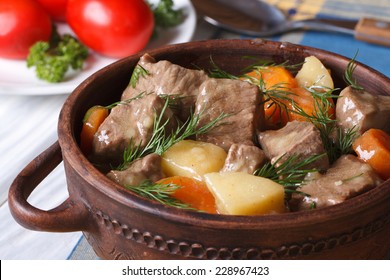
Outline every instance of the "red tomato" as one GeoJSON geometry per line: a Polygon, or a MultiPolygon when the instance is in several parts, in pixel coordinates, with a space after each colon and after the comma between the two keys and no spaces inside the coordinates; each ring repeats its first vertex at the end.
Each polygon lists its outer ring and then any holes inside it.
{"type": "Polygon", "coordinates": [[[51,34],[52,24],[49,16],[41,6],[35,0],[0,0],[0,57],[15,59],[23,59],[27,57],[30,47],[38,41],[48,41],[51,34]]]}
{"type": "Polygon", "coordinates": [[[99,53],[107,56],[119,58],[131,55],[143,49],[150,39],[154,26],[154,19],[153,14],[148,4],[143,0],[68,0],[67,13],[67,21],[81,42],[93,50],[99,53]]]}
{"type": "Polygon", "coordinates": [[[65,22],[66,20],[66,8],[68,0],[37,0],[35,1],[39,2],[51,17],[53,20],[57,21],[61,21],[65,22]]]}

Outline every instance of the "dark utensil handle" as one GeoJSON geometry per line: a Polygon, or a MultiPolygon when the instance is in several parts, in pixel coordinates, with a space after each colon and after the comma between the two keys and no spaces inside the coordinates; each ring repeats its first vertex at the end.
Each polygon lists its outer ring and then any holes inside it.
{"type": "Polygon", "coordinates": [[[11,213],[17,222],[23,226],[29,229],[41,231],[58,232],[80,231],[86,228],[88,217],[88,211],[82,203],[74,201],[71,197],[67,198],[64,202],[55,208],[47,211],[39,209],[30,204],[27,200],[29,196],[42,180],[49,175],[62,160],[62,154],[58,141],[56,142],[32,161],[21,171],[12,184],[9,191],[8,201],[11,213]]]}

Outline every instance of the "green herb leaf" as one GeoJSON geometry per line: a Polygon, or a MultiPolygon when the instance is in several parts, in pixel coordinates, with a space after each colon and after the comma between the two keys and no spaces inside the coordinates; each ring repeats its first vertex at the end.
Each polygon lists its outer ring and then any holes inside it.
{"type": "Polygon", "coordinates": [[[160,0],[160,2],[155,6],[151,4],[152,10],[154,15],[155,23],[156,27],[166,28],[175,26],[179,24],[183,21],[184,15],[182,10],[181,9],[177,10],[173,8],[174,4],[173,0],[160,0]]]}
{"type": "Polygon", "coordinates": [[[82,69],[85,60],[88,56],[88,49],[83,45],[74,37],[68,34],[61,37],[57,32],[53,26],[53,33],[50,42],[43,42],[41,41],[34,44],[30,49],[27,59],[27,68],[35,67],[36,74],[38,78],[53,83],[61,82],[63,80],[66,73],[70,68],[77,70],[82,69]]]}
{"type": "Polygon", "coordinates": [[[211,67],[208,71],[208,76],[212,78],[217,78],[234,79],[239,79],[239,77],[231,74],[227,72],[222,69],[213,61],[212,57],[210,57],[210,61],[211,67]]]}
{"type": "Polygon", "coordinates": [[[340,156],[345,154],[349,154],[353,152],[352,145],[354,141],[358,136],[357,131],[358,131],[356,127],[351,128],[346,131],[344,131],[340,128],[334,124],[330,133],[335,135],[335,139],[332,139],[332,137],[328,136],[328,140],[324,142],[326,151],[327,150],[330,163],[335,162],[340,156]]]}
{"type": "Polygon", "coordinates": [[[142,92],[137,95],[131,98],[124,100],[116,102],[113,103],[104,107],[105,108],[110,110],[111,109],[117,106],[121,105],[125,105],[129,104],[135,100],[139,99],[145,96],[145,95],[152,94],[150,93],[142,92]]]}
{"type": "Polygon", "coordinates": [[[303,117],[308,121],[311,122],[319,129],[321,138],[329,159],[330,163],[332,163],[343,154],[351,153],[352,143],[356,136],[356,129],[352,129],[344,133],[337,125],[336,121],[333,116],[329,114],[330,110],[334,105],[328,100],[338,98],[340,97],[332,93],[339,89],[331,89],[321,87],[323,88],[306,88],[312,94],[315,103],[314,108],[314,114],[311,115],[306,113],[297,103],[292,102],[294,110],[292,112],[303,117]]]}
{"type": "Polygon", "coordinates": [[[136,86],[138,82],[140,77],[147,77],[145,76],[149,75],[149,71],[145,69],[145,68],[138,64],[137,64],[134,69],[130,80],[129,85],[133,87],[131,88],[136,88],[136,86]]]}
{"type": "Polygon", "coordinates": [[[140,184],[136,186],[125,186],[125,188],[134,192],[141,196],[161,203],[162,204],[182,209],[193,210],[197,210],[188,204],[184,203],[177,199],[171,196],[174,193],[182,187],[175,184],[160,184],[154,183],[150,181],[145,181],[140,184]]]}
{"type": "Polygon", "coordinates": [[[307,166],[325,156],[325,154],[321,154],[319,155],[314,155],[310,156],[305,159],[299,160],[299,155],[294,155],[287,157],[281,164],[280,162],[286,157],[284,155],[277,159],[273,164],[269,162],[267,163],[260,169],[255,171],[254,175],[267,178],[272,180],[281,185],[285,186],[285,192],[288,193],[297,192],[297,188],[299,188],[303,183],[304,178],[308,173],[317,172],[321,170],[315,169],[307,169],[307,166]]]}
{"type": "Polygon", "coordinates": [[[346,70],[344,74],[344,78],[345,82],[349,85],[354,89],[359,90],[364,90],[364,88],[359,85],[356,80],[356,79],[353,78],[353,74],[357,66],[356,61],[357,60],[355,60],[358,54],[358,52],[356,52],[354,56],[349,62],[347,66],[346,70]]]}

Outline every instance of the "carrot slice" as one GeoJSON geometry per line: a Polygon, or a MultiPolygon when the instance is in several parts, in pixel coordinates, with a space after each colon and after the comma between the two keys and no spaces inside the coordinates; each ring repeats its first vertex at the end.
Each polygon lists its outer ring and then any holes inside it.
{"type": "Polygon", "coordinates": [[[80,147],[85,155],[89,155],[92,150],[92,146],[93,138],[99,127],[108,115],[110,111],[106,108],[101,106],[92,106],[87,112],[84,117],[82,129],[80,139],[80,147]]]}
{"type": "Polygon", "coordinates": [[[288,95],[292,88],[298,87],[298,83],[290,72],[285,68],[281,66],[269,66],[258,68],[246,74],[245,75],[244,80],[248,78],[253,79],[258,81],[258,84],[262,86],[268,95],[273,97],[264,102],[265,120],[267,128],[279,128],[284,126],[289,120],[288,113],[287,114],[288,101],[277,97],[281,95],[288,95]]]}
{"type": "Polygon", "coordinates": [[[283,89],[293,88],[298,87],[298,83],[293,76],[290,71],[285,68],[281,66],[269,66],[265,67],[261,67],[246,74],[248,76],[260,80],[262,80],[265,86],[265,90],[270,90],[278,88],[283,89]]]}
{"type": "Polygon", "coordinates": [[[390,178],[390,135],[384,131],[379,129],[369,129],[356,139],[352,145],[354,150],[357,154],[359,158],[370,165],[382,179],[386,180],[390,178]]]}
{"type": "MultiPolygon", "coordinates": [[[[299,108],[303,111],[305,115],[311,116],[315,116],[320,110],[327,111],[328,116],[332,119],[336,118],[335,117],[335,106],[333,100],[330,98],[327,99],[328,105],[320,100],[316,100],[310,92],[307,89],[300,87],[290,89],[292,93],[289,97],[295,104],[299,108]]],[[[296,120],[301,121],[308,121],[306,117],[302,115],[297,112],[297,108],[290,103],[289,108],[288,116],[290,121],[296,120]]]]}
{"type": "Polygon", "coordinates": [[[278,99],[276,100],[267,100],[264,104],[265,123],[267,128],[270,129],[275,129],[280,128],[285,126],[289,120],[289,117],[288,110],[291,106],[290,103],[285,100],[278,99]]]}
{"type": "Polygon", "coordinates": [[[189,177],[179,176],[172,176],[160,180],[156,183],[167,184],[173,184],[181,186],[172,196],[177,199],[199,210],[204,211],[208,213],[217,213],[214,196],[212,194],[205,183],[201,181],[189,177]]]}

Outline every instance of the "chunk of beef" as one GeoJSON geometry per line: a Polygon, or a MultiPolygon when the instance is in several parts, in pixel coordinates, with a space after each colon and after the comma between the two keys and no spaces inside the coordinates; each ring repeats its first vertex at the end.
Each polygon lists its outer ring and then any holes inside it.
{"type": "MultiPolygon", "coordinates": [[[[261,146],[266,155],[271,161],[272,164],[281,165],[289,156],[297,156],[297,160],[303,160],[309,158],[310,156],[325,154],[325,150],[323,144],[319,131],[312,123],[308,122],[293,121],[287,123],[286,126],[278,130],[269,130],[259,133],[258,138],[261,146]]],[[[322,170],[326,170],[329,166],[328,156],[324,155],[324,156],[304,168],[316,168],[322,170]]]]}
{"type": "Polygon", "coordinates": [[[303,185],[300,190],[300,191],[311,196],[305,196],[298,194],[293,194],[290,203],[292,210],[300,210],[309,209],[313,207],[320,208],[340,203],[346,200],[369,190],[379,185],[382,181],[369,165],[361,161],[356,157],[352,155],[343,155],[338,159],[326,173],[325,175],[320,175],[320,177],[303,185]]]}
{"type": "Polygon", "coordinates": [[[108,178],[119,184],[123,186],[135,186],[141,183],[146,180],[150,180],[151,182],[155,182],[165,177],[162,170],[161,165],[161,157],[158,155],[153,153],[135,161],[126,169],[122,171],[116,170],[111,170],[107,175],[108,178]]]}
{"type": "Polygon", "coordinates": [[[195,105],[195,102],[199,93],[200,86],[208,77],[204,71],[188,69],[164,60],[156,62],[154,58],[147,54],[145,54],[140,59],[138,65],[143,67],[148,73],[144,75],[139,75],[135,88],[130,84],[123,93],[121,99],[124,100],[137,96],[140,92],[154,93],[158,95],[174,95],[180,106],[178,106],[179,110],[178,114],[181,120],[183,121],[187,120],[191,111],[195,105]]]}
{"type": "MultiPolygon", "coordinates": [[[[119,164],[123,159],[123,151],[129,146],[131,141],[135,145],[145,146],[152,136],[155,117],[155,115],[159,116],[161,113],[166,101],[156,95],[151,94],[145,95],[141,98],[134,100],[130,103],[118,105],[112,109],[109,115],[100,126],[93,140],[93,149],[91,157],[91,161],[98,163],[101,162],[110,162],[113,164],[119,164]]],[[[171,131],[175,127],[177,123],[173,116],[172,111],[167,107],[164,112],[163,119],[163,123],[168,119],[170,120],[166,128],[167,131],[171,131]]]]}
{"type": "Polygon", "coordinates": [[[358,136],[371,128],[381,129],[390,134],[390,96],[386,96],[374,95],[366,91],[357,90],[350,87],[348,87],[341,91],[340,96],[337,101],[336,108],[337,125],[345,131],[354,127],[356,127],[358,136]]]}
{"type": "Polygon", "coordinates": [[[228,152],[227,158],[226,158],[224,166],[222,170],[224,172],[244,172],[252,175],[255,171],[263,166],[267,160],[266,156],[262,150],[256,146],[252,146],[241,144],[232,144],[228,152]]]}
{"type": "Polygon", "coordinates": [[[203,83],[196,104],[195,114],[200,114],[198,128],[214,120],[223,113],[230,115],[223,119],[220,124],[214,127],[205,134],[197,135],[197,140],[212,143],[217,145],[228,151],[231,145],[235,143],[239,143],[249,145],[254,145],[255,134],[263,122],[264,116],[264,111],[261,103],[263,94],[259,92],[258,87],[243,81],[226,79],[214,79],[210,78],[203,83]]]}

